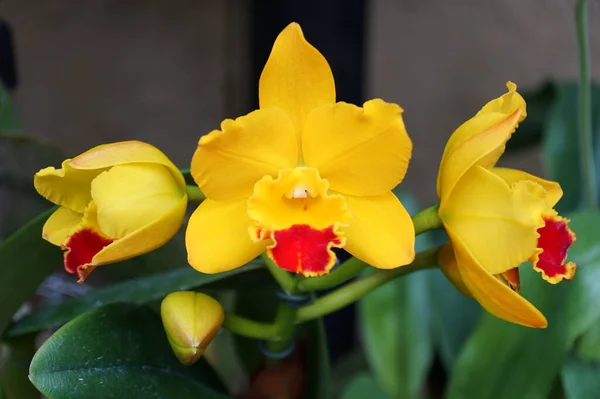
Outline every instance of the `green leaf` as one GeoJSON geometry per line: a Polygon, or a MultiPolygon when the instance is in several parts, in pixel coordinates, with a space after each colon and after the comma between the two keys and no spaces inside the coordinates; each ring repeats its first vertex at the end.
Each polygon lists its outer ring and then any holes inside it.
{"type": "Polygon", "coordinates": [[[589,361],[600,361],[600,320],[597,320],[593,326],[581,337],[578,343],[577,350],[577,354],[582,360],[589,361]]]}
{"type": "MultiPolygon", "coordinates": [[[[545,127],[543,141],[544,157],[549,178],[560,183],[564,193],[562,198],[557,207],[560,213],[565,213],[577,209],[581,203],[582,197],[582,180],[580,170],[578,140],[578,85],[574,83],[556,85],[556,98],[545,127]]],[[[596,152],[598,159],[598,145],[600,141],[597,136],[600,135],[600,86],[595,85],[592,89],[592,108],[593,128],[596,152]]]]}
{"type": "Polygon", "coordinates": [[[85,282],[90,285],[106,285],[106,283],[114,283],[132,279],[144,276],[149,276],[162,273],[173,270],[190,269],[189,262],[188,264],[184,236],[186,232],[182,229],[164,245],[155,250],[137,257],[112,265],[108,265],[95,270],[85,282]]]}
{"type": "Polygon", "coordinates": [[[344,354],[341,358],[336,361],[332,371],[332,379],[334,396],[339,397],[343,391],[350,382],[354,376],[369,369],[365,354],[361,347],[358,346],[348,353],[344,354]]]}
{"type": "Polygon", "coordinates": [[[123,304],[113,304],[92,311],[78,317],[60,329],[42,345],[34,357],[30,369],[30,380],[49,399],[89,399],[101,397],[105,399],[137,398],[144,399],[151,397],[163,398],[194,399],[198,398],[215,399],[226,398],[222,385],[213,371],[206,362],[200,361],[193,366],[182,366],[171,352],[159,318],[150,309],[123,304]]]}
{"type": "Polygon", "coordinates": [[[566,399],[589,399],[598,398],[600,394],[600,362],[587,362],[578,358],[571,356],[564,365],[561,372],[561,376],[566,399]]]}
{"type": "Polygon", "coordinates": [[[307,398],[322,399],[328,399],[332,398],[332,380],[331,367],[327,343],[327,337],[323,320],[320,318],[307,323],[308,361],[308,383],[306,395],[307,398]]]}
{"type": "Polygon", "coordinates": [[[0,244],[0,337],[10,323],[14,314],[19,308],[35,291],[44,278],[50,274],[62,264],[62,254],[59,248],[48,243],[41,238],[42,227],[48,217],[54,210],[52,209],[42,214],[20,229],[0,244]]]}
{"type": "Polygon", "coordinates": [[[432,348],[429,330],[429,312],[427,274],[422,272],[409,275],[386,284],[366,296],[358,302],[360,324],[364,345],[371,370],[375,378],[385,391],[393,398],[416,398],[425,380],[432,358],[432,348]]]}
{"type": "Polygon", "coordinates": [[[447,394],[448,399],[511,399],[515,398],[540,399],[547,398],[558,375],[566,355],[578,337],[590,328],[600,316],[600,307],[592,306],[600,295],[600,242],[596,239],[600,234],[600,213],[584,212],[571,215],[571,228],[579,235],[570,252],[570,259],[578,264],[578,272],[573,280],[556,285],[547,284],[528,264],[521,268],[521,285],[525,296],[547,316],[550,325],[545,329],[530,329],[505,322],[486,313],[482,317],[474,332],[468,341],[455,365],[447,394]]]}
{"type": "Polygon", "coordinates": [[[42,168],[52,165],[59,165],[65,157],[62,152],[46,143],[30,137],[22,136],[13,136],[0,133],[0,201],[2,205],[0,212],[0,238],[10,235],[28,221],[51,206],[49,202],[36,192],[33,185],[33,175],[42,168]]]}
{"type": "MultiPolygon", "coordinates": [[[[379,385],[393,398],[413,399],[419,397],[419,392],[426,378],[433,354],[430,332],[428,285],[428,272],[420,272],[390,282],[367,295],[358,302],[360,328],[363,338],[364,346],[371,371],[379,385]]],[[[410,195],[398,187],[394,191],[411,215],[417,213],[417,204],[410,195]]],[[[417,239],[416,250],[420,251],[430,246],[428,240],[420,235],[417,239]]]]}
{"type": "MultiPolygon", "coordinates": [[[[241,316],[255,320],[260,322],[269,323],[274,320],[279,302],[275,292],[275,286],[271,289],[251,289],[249,288],[238,290],[235,295],[235,302],[233,308],[235,313],[241,316]]],[[[241,336],[236,334],[233,338],[242,363],[246,371],[251,375],[264,360],[264,357],[258,345],[258,341],[254,339],[241,336]]],[[[268,279],[273,282],[273,278],[269,275],[268,279]]],[[[252,287],[252,285],[247,285],[247,287],[252,287]]]]}
{"type": "Polygon", "coordinates": [[[0,385],[5,388],[5,399],[39,399],[39,393],[31,383],[28,378],[28,371],[31,360],[35,352],[35,335],[29,335],[17,339],[5,341],[0,344],[0,385]]]}
{"type": "Polygon", "coordinates": [[[429,282],[432,319],[432,329],[434,341],[446,370],[450,371],[463,346],[475,327],[481,313],[481,307],[477,302],[462,295],[445,277],[440,271],[434,270],[429,273],[429,282]]]}
{"type": "Polygon", "coordinates": [[[10,94],[4,85],[0,84],[0,133],[18,133],[22,131],[22,127],[13,104],[10,94]]]}
{"type": "Polygon", "coordinates": [[[341,395],[341,399],[388,399],[389,397],[379,386],[373,378],[372,376],[367,373],[358,373],[346,387],[341,395]]]}
{"type": "Polygon", "coordinates": [[[69,300],[60,304],[40,309],[21,320],[7,332],[7,336],[12,337],[49,328],[60,325],[79,315],[97,307],[113,303],[122,302],[137,304],[143,304],[162,298],[171,292],[201,287],[210,287],[218,282],[239,274],[248,272],[262,268],[262,262],[254,261],[247,265],[231,271],[222,273],[209,275],[200,273],[190,267],[183,269],[175,270],[164,273],[141,277],[91,291],[83,296],[69,300]]]}

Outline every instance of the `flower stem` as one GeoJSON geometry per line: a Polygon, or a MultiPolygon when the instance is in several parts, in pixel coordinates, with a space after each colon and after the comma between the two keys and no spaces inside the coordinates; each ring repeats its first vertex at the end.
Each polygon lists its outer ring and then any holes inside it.
{"type": "Polygon", "coordinates": [[[576,5],[576,18],[580,76],[579,95],[579,143],[581,175],[583,180],[584,196],[588,209],[596,209],[598,202],[598,196],[595,165],[594,165],[591,106],[591,101],[590,52],[587,11],[588,7],[587,0],[577,0],[576,5]]]}
{"type": "Polygon", "coordinates": [[[274,323],[277,329],[277,337],[270,339],[267,344],[269,350],[274,353],[279,353],[285,350],[289,346],[291,341],[294,337],[295,325],[295,321],[298,309],[289,305],[285,302],[281,302],[279,305],[274,323]]]}
{"type": "Polygon", "coordinates": [[[349,280],[357,275],[369,265],[356,258],[350,258],[332,271],[329,274],[318,277],[312,277],[300,279],[297,285],[298,290],[303,292],[328,289],[339,285],[349,280]]]}
{"type": "Polygon", "coordinates": [[[436,229],[442,227],[442,222],[438,215],[439,205],[436,204],[419,212],[412,218],[415,228],[415,234],[418,235],[430,230],[436,229]]]}
{"type": "Polygon", "coordinates": [[[284,291],[289,294],[296,294],[298,290],[296,287],[297,283],[295,278],[291,274],[285,270],[278,267],[268,256],[264,251],[261,256],[267,267],[267,268],[273,277],[284,291]]]}
{"type": "Polygon", "coordinates": [[[188,198],[188,202],[191,202],[200,203],[206,198],[199,188],[198,186],[192,185],[187,185],[186,187],[186,191],[188,198]]]}
{"type": "Polygon", "coordinates": [[[252,320],[230,313],[225,315],[223,323],[223,327],[237,334],[250,338],[271,340],[272,339],[277,339],[278,335],[278,326],[274,324],[262,323],[252,320]]]}
{"type": "Polygon", "coordinates": [[[300,308],[298,312],[296,320],[300,322],[311,320],[328,314],[338,310],[358,300],[368,293],[382,285],[392,280],[416,271],[432,268],[436,265],[436,255],[439,248],[434,248],[420,253],[415,258],[413,262],[409,265],[390,270],[378,270],[327,295],[320,298],[313,303],[300,308]]]}

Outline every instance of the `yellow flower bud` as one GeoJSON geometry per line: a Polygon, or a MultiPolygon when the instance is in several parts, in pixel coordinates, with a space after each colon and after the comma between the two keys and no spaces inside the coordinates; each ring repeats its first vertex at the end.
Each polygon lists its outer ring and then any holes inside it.
{"type": "Polygon", "coordinates": [[[189,365],[193,364],[201,357],[209,343],[221,327],[224,317],[224,311],[219,302],[207,295],[189,291],[182,291],[169,294],[161,303],[161,316],[168,340],[175,355],[182,364],[189,365]]]}

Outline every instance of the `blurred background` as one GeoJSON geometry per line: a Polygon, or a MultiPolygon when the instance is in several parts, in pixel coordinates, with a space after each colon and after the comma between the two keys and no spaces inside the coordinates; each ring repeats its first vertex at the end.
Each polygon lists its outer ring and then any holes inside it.
{"type": "MultiPolygon", "coordinates": [[[[199,137],[218,127],[223,119],[239,117],[257,108],[257,82],[276,35],[293,20],[300,23],[307,39],[325,55],[334,72],[339,100],[359,104],[375,96],[402,105],[408,132],[414,142],[413,159],[399,195],[413,194],[402,199],[412,213],[436,202],[435,183],[440,156],[450,133],[488,101],[504,93],[507,80],[515,81],[527,99],[529,116],[510,143],[501,164],[559,181],[565,190],[560,212],[577,210],[581,201],[576,129],[578,61],[573,0],[459,0],[452,2],[429,0],[170,0],[87,0],[1,0],[0,9],[0,72],[5,87],[9,89],[18,117],[14,130],[40,140],[10,136],[8,104],[0,94],[0,195],[0,238],[7,236],[34,215],[48,208],[48,203],[32,192],[31,177],[42,166],[52,165],[102,143],[133,139],[147,141],[162,149],[180,168],[187,168],[199,137]]],[[[453,380],[450,398],[515,398],[513,392],[528,384],[510,367],[518,362],[526,373],[547,362],[540,354],[564,337],[550,328],[542,332],[511,326],[481,312],[478,304],[460,296],[439,272],[433,271],[404,278],[370,295],[356,307],[350,307],[326,318],[329,346],[338,391],[359,371],[369,370],[386,392],[407,389],[411,394],[393,396],[419,399],[425,385],[428,398],[439,398],[460,354],[461,378],[453,380]],[[483,375],[490,380],[485,392],[470,377],[504,355],[507,361],[483,375]],[[402,371],[402,378],[388,371],[395,368],[402,371]],[[467,387],[481,396],[465,395],[467,387]],[[390,352],[399,361],[384,358],[390,352]],[[431,343],[421,337],[431,335],[431,343]]],[[[587,336],[594,354],[590,381],[600,381],[600,313],[589,299],[600,295],[600,285],[586,287],[585,272],[567,288],[544,285],[528,268],[524,281],[530,281],[534,298],[549,298],[542,310],[560,309],[550,320],[552,326],[581,325],[566,341],[564,353],[559,351],[545,377],[538,377],[539,397],[555,390],[558,370],[579,376],[579,369],[561,367],[564,355],[573,348],[573,336],[587,336]],[[564,303],[584,304],[586,323],[575,321],[575,305],[564,311],[564,303]]],[[[180,236],[143,265],[131,264],[100,276],[108,281],[187,266],[180,236]]],[[[590,1],[589,21],[593,78],[600,79],[600,1],[590,1]]],[[[588,240],[578,253],[600,280],[600,247],[588,240]]],[[[90,288],[47,279],[45,295],[51,298],[58,285],[75,297],[90,288]]],[[[239,292],[236,306],[243,307],[245,294],[255,300],[262,285],[246,282],[251,292],[239,292]]],[[[600,89],[594,88],[594,126],[600,126],[600,89]]],[[[273,292],[265,292],[263,303],[273,302],[273,292]]],[[[439,239],[428,237],[421,250],[439,239]]],[[[63,281],[71,278],[61,271],[63,281]]]]}
{"type": "MultiPolygon", "coordinates": [[[[435,201],[434,180],[445,141],[454,129],[477,111],[482,104],[504,92],[506,80],[513,80],[522,89],[532,88],[551,78],[575,78],[578,72],[572,0],[500,0],[496,1],[372,0],[245,1],[241,0],[127,0],[62,1],[6,0],[0,2],[0,16],[12,27],[19,79],[15,99],[26,133],[52,141],[71,156],[97,144],[126,139],[139,139],[151,142],[166,152],[181,167],[187,167],[199,136],[219,126],[223,118],[240,116],[255,108],[257,79],[277,32],[293,20],[301,24],[308,38],[331,62],[340,99],[357,103],[376,96],[400,104],[405,110],[406,127],[414,142],[414,158],[405,181],[407,188],[426,204],[435,201]]],[[[593,77],[600,78],[600,3],[592,0],[590,13],[593,77]]],[[[540,152],[535,148],[504,158],[503,162],[542,175],[540,152]]]]}

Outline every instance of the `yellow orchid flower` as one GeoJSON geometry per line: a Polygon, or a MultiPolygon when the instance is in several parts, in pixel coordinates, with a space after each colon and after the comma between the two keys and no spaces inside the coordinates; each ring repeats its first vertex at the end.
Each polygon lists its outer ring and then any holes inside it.
{"type": "Polygon", "coordinates": [[[137,141],[127,141],[98,146],[72,159],[65,160],[59,170],[49,166],[37,172],[34,178],[34,185],[39,194],[60,207],[52,214],[43,227],[43,238],[65,250],[64,267],[70,273],[77,274],[80,283],[98,266],[128,259],[153,250],[163,245],[175,234],[182,224],[187,204],[186,184],[182,175],[173,163],[160,151],[149,144],[137,141]]]}
{"type": "Polygon", "coordinates": [[[560,217],[553,208],[562,196],[562,191],[558,183],[545,180],[518,170],[494,167],[505,148],[506,143],[518,125],[526,116],[526,104],[513,83],[507,82],[508,92],[484,106],[476,115],[458,128],[449,139],[441,161],[437,183],[437,192],[440,199],[439,216],[450,238],[449,246],[441,250],[438,259],[445,273],[461,291],[466,290],[489,312],[510,322],[533,327],[544,327],[548,324],[541,312],[519,294],[518,266],[528,259],[547,282],[554,283],[573,278],[576,265],[566,261],[568,249],[576,237],[567,225],[569,220],[560,217]]]}
{"type": "Polygon", "coordinates": [[[233,120],[225,120],[220,127],[200,139],[191,164],[192,175],[207,198],[192,215],[186,231],[186,242],[189,264],[203,273],[217,273],[241,266],[266,250],[271,259],[282,269],[314,277],[328,273],[336,262],[332,247],[344,248],[354,256],[378,268],[393,268],[410,263],[414,257],[414,227],[409,214],[391,191],[404,178],[413,147],[404,127],[400,106],[377,99],[365,102],[362,108],[335,100],[334,78],[326,59],[306,41],[299,25],[293,22],[283,30],[276,40],[259,82],[260,109],[233,120]]]}

